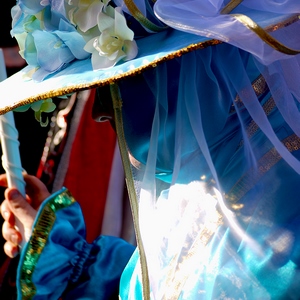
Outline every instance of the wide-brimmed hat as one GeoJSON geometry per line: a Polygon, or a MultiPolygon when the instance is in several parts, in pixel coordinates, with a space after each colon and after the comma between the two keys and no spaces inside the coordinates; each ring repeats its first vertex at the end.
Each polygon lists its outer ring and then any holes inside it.
{"type": "Polygon", "coordinates": [[[0,114],[37,101],[73,93],[81,90],[103,86],[137,74],[160,63],[180,56],[191,51],[226,42],[253,53],[260,60],[267,64],[281,57],[297,54],[297,50],[291,50],[296,44],[285,46],[276,40],[276,32],[283,28],[288,28],[299,21],[300,5],[297,1],[285,1],[285,5],[279,5],[277,1],[266,9],[263,5],[264,1],[243,1],[239,0],[225,1],[166,1],[130,0],[110,2],[106,0],[90,0],[88,4],[80,0],[68,1],[63,0],[43,1],[19,0],[13,10],[13,26],[12,33],[19,42],[21,55],[26,59],[28,66],[11,77],[0,83],[0,114]]]}

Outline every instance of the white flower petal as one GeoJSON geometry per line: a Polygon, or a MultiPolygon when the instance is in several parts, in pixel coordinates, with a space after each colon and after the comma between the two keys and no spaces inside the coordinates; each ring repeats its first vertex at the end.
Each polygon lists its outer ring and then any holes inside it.
{"type": "Polygon", "coordinates": [[[116,59],[115,63],[116,63],[121,60],[125,58],[126,56],[126,55],[123,51],[119,51],[118,56],[116,59]]]}
{"type": "Polygon", "coordinates": [[[101,32],[102,32],[109,29],[114,27],[114,19],[109,16],[108,15],[101,12],[98,16],[98,27],[101,32]]]}
{"type": "Polygon", "coordinates": [[[108,31],[103,31],[99,37],[99,44],[102,45],[108,44],[108,43],[112,41],[113,37],[110,35],[108,31]]]}
{"type": "Polygon", "coordinates": [[[94,39],[89,40],[84,47],[84,50],[90,53],[93,53],[95,50],[94,45],[93,47],[94,43],[94,42],[96,38],[92,38],[94,39]]]}
{"type": "Polygon", "coordinates": [[[124,41],[123,51],[126,53],[126,58],[123,60],[130,60],[136,57],[138,53],[138,49],[137,45],[135,41],[124,41]]]}
{"type": "Polygon", "coordinates": [[[102,11],[104,4],[100,2],[96,1],[98,2],[93,2],[87,7],[79,8],[79,9],[74,15],[74,17],[75,25],[76,23],[79,27],[81,31],[85,32],[97,25],[98,19],[98,13],[102,11]]]}
{"type": "Polygon", "coordinates": [[[114,61],[119,57],[120,57],[120,52],[124,53],[121,55],[125,55],[126,54],[122,51],[118,50],[114,52],[107,56],[107,57],[109,60],[114,61]]]}
{"type": "Polygon", "coordinates": [[[108,5],[110,6],[105,7],[104,11],[105,13],[106,14],[112,18],[114,19],[115,11],[115,10],[112,6],[108,5]]]}
{"type": "Polygon", "coordinates": [[[124,17],[120,8],[118,6],[115,10],[115,31],[116,35],[124,40],[128,40],[132,41],[134,37],[134,34],[132,30],[128,28],[125,17],[124,17]]]}
{"type": "Polygon", "coordinates": [[[93,68],[93,70],[99,70],[106,69],[110,68],[115,65],[115,62],[110,60],[103,56],[99,56],[98,53],[94,52],[91,59],[92,64],[93,68]]]}

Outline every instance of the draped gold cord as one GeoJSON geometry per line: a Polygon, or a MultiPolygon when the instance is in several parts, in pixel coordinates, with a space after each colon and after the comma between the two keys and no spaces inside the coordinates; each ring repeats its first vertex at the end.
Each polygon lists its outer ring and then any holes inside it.
{"type": "Polygon", "coordinates": [[[118,85],[115,83],[110,84],[110,90],[113,103],[117,136],[122,160],[125,174],[126,183],[128,191],[130,203],[132,214],[136,237],[138,250],[139,250],[140,261],[142,277],[142,284],[143,300],[150,300],[150,290],[148,270],[147,262],[144,248],[141,236],[139,222],[139,215],[138,202],[134,186],[133,178],[128,153],[125,137],[123,126],[122,109],[122,101],[118,85]]]}
{"type": "MultiPolygon", "coordinates": [[[[276,50],[285,54],[291,55],[295,55],[300,53],[300,50],[295,50],[288,47],[283,44],[274,38],[256,23],[250,18],[248,16],[241,14],[231,14],[234,18],[256,34],[267,44],[276,50]]],[[[221,14],[228,14],[241,3],[244,1],[242,0],[232,0],[221,10],[221,14]]]]}
{"type": "Polygon", "coordinates": [[[263,29],[250,18],[244,15],[240,14],[233,14],[232,16],[237,20],[240,22],[259,36],[264,42],[276,50],[285,54],[290,55],[295,55],[300,53],[300,50],[295,50],[288,47],[283,44],[274,38],[263,29]]]}
{"type": "Polygon", "coordinates": [[[242,0],[232,0],[221,10],[221,14],[228,14],[242,2],[244,1],[242,0]]]}
{"type": "Polygon", "coordinates": [[[166,26],[159,26],[155,24],[148,19],[142,13],[136,5],[132,0],[124,0],[124,2],[132,15],[136,20],[146,28],[153,32],[159,32],[164,30],[168,27],[166,26]]]}

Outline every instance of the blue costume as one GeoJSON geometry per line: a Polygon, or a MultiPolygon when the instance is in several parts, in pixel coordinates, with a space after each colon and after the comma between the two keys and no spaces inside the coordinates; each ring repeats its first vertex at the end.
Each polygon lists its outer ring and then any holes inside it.
{"type": "MultiPolygon", "coordinates": [[[[102,73],[84,71],[81,76],[106,78],[98,82],[99,96],[104,84],[110,83],[110,95],[105,101],[114,103],[116,127],[131,198],[137,199],[132,206],[137,235],[138,249],[117,238],[101,236],[92,244],[87,244],[84,238],[84,227],[78,205],[65,188],[48,198],[38,212],[31,239],[22,251],[18,274],[18,294],[27,299],[109,299],[119,293],[121,299],[294,299],[300,298],[299,272],[300,226],[300,209],[298,187],[300,183],[300,103],[300,65],[299,48],[299,23],[300,4],[297,0],[225,1],[159,0],[153,5],[152,1],[127,1],[115,0],[114,4],[138,19],[142,26],[136,35],[150,35],[154,31],[164,30],[153,38],[154,44],[142,38],[137,43],[141,55],[131,62],[136,47],[129,33],[121,52],[109,53],[110,59],[123,55],[128,61],[102,73]],[[175,49],[180,40],[174,39],[174,29],[188,33],[181,38],[207,37],[204,43],[167,53],[163,58],[157,53],[157,62],[152,51],[163,44],[157,52],[163,52],[164,42],[175,49]],[[145,67],[141,62],[146,56],[156,62],[145,67]],[[272,34],[268,34],[248,18],[255,19],[272,34]],[[147,15],[147,20],[140,16],[134,3],[147,15]],[[218,39],[207,44],[208,37],[218,39]],[[272,17],[274,24],[266,23],[272,17]]],[[[64,65],[59,74],[84,82],[76,68],[84,65],[87,54],[74,51],[73,42],[66,38],[65,44],[72,49],[66,55],[74,64],[64,65]]],[[[40,29],[52,29],[54,17],[35,32],[36,18],[32,25],[34,34],[29,29],[26,44],[43,35],[40,29]]],[[[53,82],[58,78],[41,64],[32,78],[53,82]]],[[[104,53],[101,41],[107,41],[99,23],[102,38],[93,41],[97,54],[92,53],[92,62],[104,53]]],[[[85,22],[79,23],[70,31],[80,43],[85,22]]],[[[28,60],[36,62],[32,57],[41,50],[37,45],[28,49],[28,60]]],[[[69,13],[80,11],[79,7],[69,7],[69,13]]],[[[118,35],[109,46],[119,45],[118,35]]],[[[53,1],[52,13],[60,11],[53,1]]],[[[106,12],[105,0],[101,5],[101,13],[106,12]]],[[[70,23],[81,15],[74,13],[70,23]]],[[[133,28],[137,25],[127,16],[133,28]]],[[[70,24],[58,24],[68,29],[70,24]]],[[[15,24],[24,22],[21,17],[15,24]]],[[[15,31],[19,35],[17,24],[15,31]]]]}
{"type": "MultiPolygon", "coordinates": [[[[118,83],[123,103],[123,124],[129,152],[138,162],[138,169],[132,171],[139,189],[140,199],[141,232],[144,239],[150,277],[151,295],[156,299],[216,299],[224,297],[235,299],[296,299],[300,295],[299,276],[299,245],[300,207],[297,203],[299,196],[296,187],[300,180],[299,176],[278,153],[276,149],[252,118],[243,99],[243,94],[253,93],[254,105],[259,105],[279,140],[295,158],[299,158],[300,139],[287,124],[280,113],[264,78],[259,71],[260,64],[249,54],[225,43],[191,53],[118,83]],[[151,176],[155,175],[157,199],[153,202],[147,191],[154,187],[151,176]],[[240,82],[250,82],[250,91],[248,84],[237,94],[240,82]],[[153,154],[156,160],[154,175],[152,167],[153,154]]],[[[20,291],[35,291],[34,299],[57,299],[61,293],[68,299],[109,299],[106,293],[116,291],[121,273],[125,269],[120,280],[120,299],[142,299],[142,290],[138,251],[134,253],[126,267],[127,262],[133,251],[133,247],[122,240],[110,237],[101,237],[89,246],[84,240],[83,222],[78,213],[78,206],[65,189],[49,198],[40,210],[29,247],[22,255],[23,264],[19,266],[20,291]],[[41,254],[30,256],[32,245],[39,245],[34,251],[41,254]],[[45,235],[43,242],[38,242],[41,230],[45,235]],[[36,289],[29,289],[28,285],[33,284],[36,289]]]]}

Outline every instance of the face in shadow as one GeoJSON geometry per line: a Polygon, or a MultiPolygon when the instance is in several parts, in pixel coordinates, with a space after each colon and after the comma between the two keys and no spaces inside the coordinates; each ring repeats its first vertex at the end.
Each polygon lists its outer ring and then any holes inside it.
{"type": "MultiPolygon", "coordinates": [[[[123,126],[127,144],[132,160],[141,165],[146,165],[149,156],[150,142],[157,143],[157,156],[155,157],[157,174],[171,174],[173,169],[174,157],[175,132],[174,127],[176,115],[178,88],[178,82],[180,74],[180,65],[177,60],[173,60],[156,68],[152,68],[140,74],[125,79],[118,82],[119,87],[122,100],[122,108],[123,126]],[[157,115],[160,123],[158,132],[153,135],[153,128],[154,124],[157,120],[157,115]]],[[[93,109],[93,117],[97,122],[109,121],[111,125],[115,128],[115,122],[111,95],[109,86],[98,88],[93,109]]]]}

